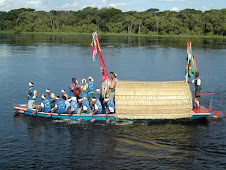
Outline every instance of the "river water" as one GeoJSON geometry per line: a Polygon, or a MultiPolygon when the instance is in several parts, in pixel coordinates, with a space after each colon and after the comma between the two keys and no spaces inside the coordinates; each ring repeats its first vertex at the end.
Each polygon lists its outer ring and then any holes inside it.
{"type": "MultiPolygon", "coordinates": [[[[101,78],[98,61],[93,62],[91,55],[91,35],[56,35],[34,34],[12,34],[0,33],[0,169],[15,169],[19,168],[28,169],[33,168],[42,169],[88,169],[92,168],[99,169],[148,169],[152,168],[163,169],[226,169],[226,120],[218,120],[184,122],[142,123],[124,122],[113,122],[108,125],[104,123],[85,123],[68,122],[25,116],[14,116],[12,103],[26,103],[26,95],[28,91],[28,82],[33,81],[40,95],[45,93],[45,88],[49,88],[59,96],[62,88],[68,89],[72,77],[76,77],[79,81],[90,76],[94,78],[96,86],[100,85],[101,78]]],[[[189,39],[183,38],[137,37],[109,36],[100,36],[99,38],[104,58],[108,72],[113,71],[117,73],[120,80],[143,80],[150,81],[183,80],[185,75],[186,43],[189,39]]],[[[218,39],[210,39],[192,38],[194,51],[202,84],[202,92],[216,92],[214,110],[226,110],[226,40],[218,39]]],[[[203,105],[208,105],[208,97],[202,97],[203,105]]],[[[41,102],[38,98],[36,103],[41,102]]]]}

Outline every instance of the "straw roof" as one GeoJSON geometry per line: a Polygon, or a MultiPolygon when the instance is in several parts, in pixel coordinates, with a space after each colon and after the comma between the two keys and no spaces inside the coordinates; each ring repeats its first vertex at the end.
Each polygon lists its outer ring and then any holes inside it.
{"type": "Polygon", "coordinates": [[[188,118],[192,116],[192,97],[191,92],[189,86],[186,82],[182,81],[168,81],[156,82],[134,81],[118,81],[115,94],[116,112],[116,117],[120,119],[171,119],[188,118]]]}

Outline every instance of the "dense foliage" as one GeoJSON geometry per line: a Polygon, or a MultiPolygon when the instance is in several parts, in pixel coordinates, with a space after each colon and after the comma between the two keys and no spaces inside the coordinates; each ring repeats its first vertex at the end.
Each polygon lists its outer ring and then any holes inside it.
{"type": "Polygon", "coordinates": [[[186,9],[179,12],[171,11],[167,10],[162,12],[157,9],[152,9],[142,12],[131,11],[123,12],[121,10],[113,8],[105,8],[101,9],[88,7],[78,11],[55,11],[53,10],[49,12],[41,11],[36,11],[33,9],[26,9],[24,8],[12,10],[8,12],[0,12],[0,30],[22,32],[68,32],[89,33],[94,31],[110,33],[118,33],[158,35],[217,35],[226,36],[226,9],[216,10],[211,10],[203,12],[198,10],[190,9],[186,9]]]}

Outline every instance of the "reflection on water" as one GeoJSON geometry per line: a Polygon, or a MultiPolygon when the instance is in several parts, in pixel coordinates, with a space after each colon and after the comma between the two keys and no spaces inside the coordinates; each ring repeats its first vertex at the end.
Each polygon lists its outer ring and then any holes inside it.
{"type": "MultiPolygon", "coordinates": [[[[148,123],[144,122],[113,122],[109,124],[97,122],[93,123],[87,122],[65,121],[23,116],[15,116],[12,107],[12,103],[26,103],[27,83],[33,81],[40,94],[45,93],[45,89],[49,88],[59,96],[62,88],[67,90],[72,77],[77,77],[79,81],[93,75],[97,88],[100,84],[101,80],[98,62],[92,62],[90,43],[92,37],[88,35],[62,35],[28,34],[0,34],[0,102],[0,169],[19,168],[71,169],[75,168],[86,169],[90,168],[111,169],[147,169],[151,168],[170,169],[199,169],[225,169],[226,140],[225,131],[225,120],[212,120],[208,121],[148,123]]],[[[183,80],[184,76],[187,38],[138,37],[116,36],[99,36],[100,42],[108,71],[116,71],[120,80],[163,80],[183,80]]],[[[193,46],[202,80],[202,91],[207,92],[211,91],[216,93],[215,98],[214,109],[226,111],[225,100],[226,85],[225,65],[226,61],[225,54],[226,44],[224,39],[206,39],[192,38],[193,46]]],[[[202,98],[202,104],[208,104],[208,98],[202,98]]],[[[35,102],[39,103],[40,99],[35,102]]]]}
{"type": "MultiPolygon", "coordinates": [[[[226,42],[225,38],[206,38],[184,37],[155,37],[141,36],[143,37],[135,36],[103,36],[99,35],[99,39],[102,47],[107,46],[114,48],[121,48],[125,47],[125,45],[130,47],[145,46],[152,47],[153,45],[160,46],[166,48],[186,48],[186,43],[189,39],[193,40],[193,45],[197,48],[202,48],[207,49],[205,48],[218,49],[225,49],[226,45],[225,42],[226,42]]],[[[61,34],[39,34],[23,33],[19,34],[9,33],[8,34],[4,33],[0,33],[1,44],[9,44],[17,46],[27,46],[40,45],[45,46],[64,45],[74,45],[82,47],[89,47],[91,40],[91,35],[65,34],[59,35],[61,34]]]]}

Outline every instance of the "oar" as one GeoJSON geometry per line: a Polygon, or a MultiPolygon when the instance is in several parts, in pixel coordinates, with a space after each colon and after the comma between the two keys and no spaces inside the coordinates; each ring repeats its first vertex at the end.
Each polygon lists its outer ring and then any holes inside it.
{"type": "Polygon", "coordinates": [[[73,111],[69,111],[68,114],[69,117],[64,120],[66,121],[71,121],[70,116],[73,111]]]}
{"type": "Polygon", "coordinates": [[[52,117],[52,113],[50,112],[49,111],[50,114],[45,117],[50,118],[52,117]]]}
{"type": "Polygon", "coordinates": [[[95,122],[94,111],[92,111],[92,119],[90,121],[91,123],[95,122]]]}
{"type": "Polygon", "coordinates": [[[110,118],[108,116],[107,110],[105,106],[106,119],[106,122],[107,124],[110,123],[110,118]]]}
{"type": "Polygon", "coordinates": [[[81,111],[80,109],[80,116],[77,121],[80,122],[82,120],[81,111]]]}

